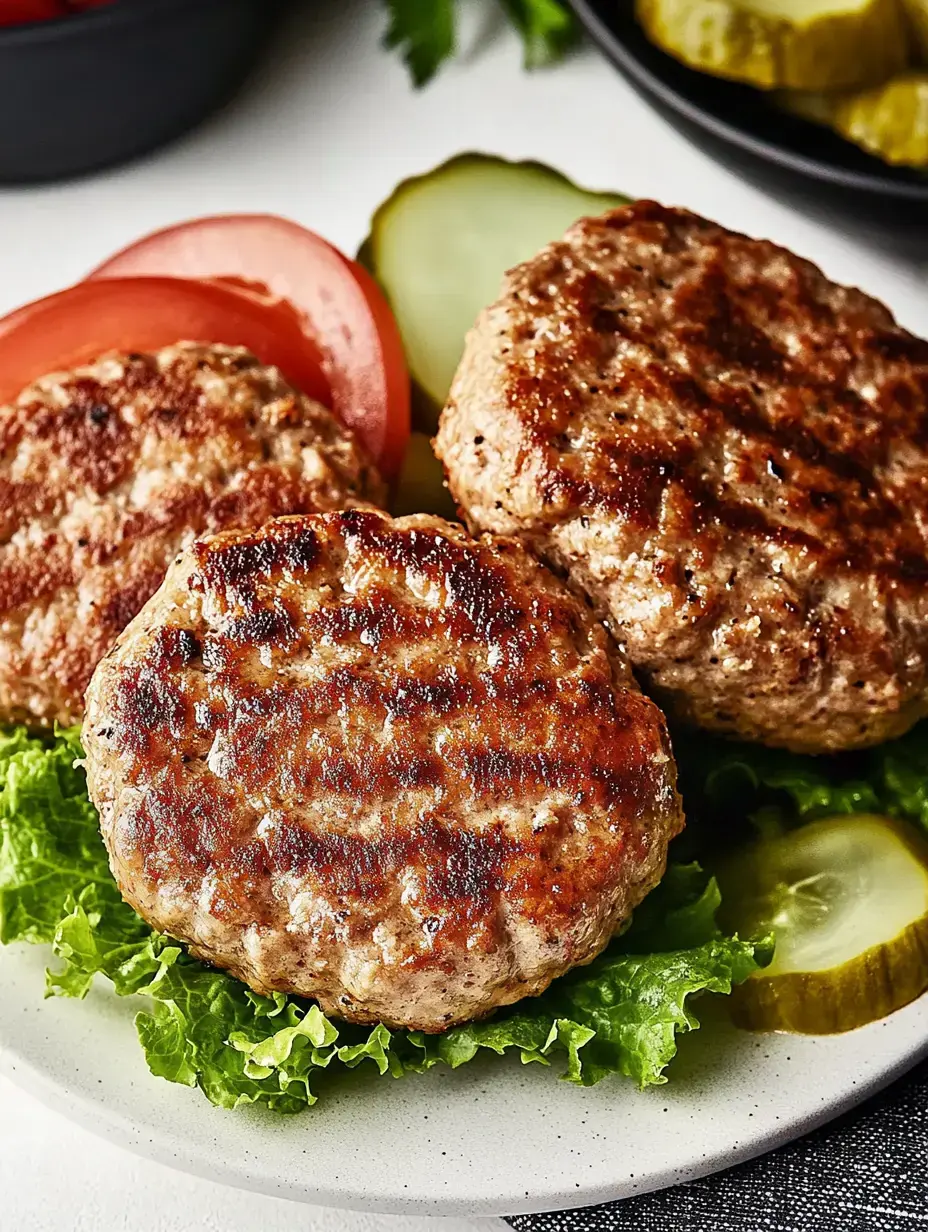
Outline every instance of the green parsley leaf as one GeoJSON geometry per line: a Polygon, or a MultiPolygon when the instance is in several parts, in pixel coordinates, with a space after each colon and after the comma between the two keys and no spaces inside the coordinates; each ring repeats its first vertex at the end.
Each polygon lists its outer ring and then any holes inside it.
{"type": "Polygon", "coordinates": [[[558,0],[500,0],[503,6],[522,38],[524,46],[524,64],[527,69],[542,67],[560,58],[578,39],[578,27],[572,13],[558,0]]]}
{"type": "Polygon", "coordinates": [[[390,18],[385,40],[386,47],[399,49],[416,86],[422,86],[432,78],[442,63],[454,54],[455,46],[455,0],[386,0],[390,18]]]}

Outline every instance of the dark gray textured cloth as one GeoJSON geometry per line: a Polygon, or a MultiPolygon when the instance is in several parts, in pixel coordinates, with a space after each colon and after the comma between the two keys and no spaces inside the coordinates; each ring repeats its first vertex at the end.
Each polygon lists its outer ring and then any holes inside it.
{"type": "Polygon", "coordinates": [[[510,1217],[508,1221],[519,1232],[928,1232],[928,1062],[865,1105],[828,1126],[773,1153],[714,1176],[649,1195],[574,1211],[510,1217]]]}

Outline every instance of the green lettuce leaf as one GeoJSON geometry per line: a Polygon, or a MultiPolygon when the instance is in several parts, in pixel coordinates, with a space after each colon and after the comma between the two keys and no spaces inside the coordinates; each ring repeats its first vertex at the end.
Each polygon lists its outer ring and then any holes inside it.
{"type": "Polygon", "coordinates": [[[687,806],[688,828],[684,846],[703,854],[714,838],[725,845],[732,830],[743,829],[747,817],[762,831],[787,827],[829,815],[873,812],[895,816],[916,823],[928,831],[928,721],[923,721],[901,738],[860,753],[831,756],[806,756],[755,745],[720,741],[699,733],[678,733],[673,741],[680,769],[682,794],[687,806]]]}
{"type": "Polygon", "coordinates": [[[88,797],[83,770],[74,763],[83,756],[76,730],[64,731],[50,744],[28,736],[23,728],[0,735],[0,944],[15,940],[51,942],[68,895],[94,884],[101,898],[120,902],[97,828],[96,813],[88,797]]]}
{"type": "Polygon", "coordinates": [[[588,1086],[611,1074],[626,1074],[643,1086],[662,1082],[679,1034],[699,1026],[688,1001],[704,991],[724,993],[770,959],[770,941],[749,942],[722,936],[715,922],[720,897],[714,881],[695,864],[672,866],[660,887],[645,901],[629,929],[592,963],[562,978],[540,997],[529,998],[487,1020],[433,1035],[332,1023],[313,1004],[280,994],[263,998],[229,976],[197,962],[170,938],[153,932],[121,899],[110,872],[84,779],[78,735],[71,730],[44,741],[16,731],[0,738],[0,935],[4,941],[51,942],[56,962],[47,977],[47,995],[85,997],[97,975],[108,980],[117,996],[138,998],[137,1032],[152,1074],[201,1090],[213,1103],[226,1108],[258,1103],[278,1112],[296,1112],[316,1102],[321,1077],[333,1068],[366,1065],[371,1072],[400,1078],[442,1064],[457,1068],[482,1052],[518,1054],[523,1063],[557,1064],[567,1080],[588,1086]]]}
{"type": "Polygon", "coordinates": [[[928,833],[928,719],[901,738],[869,752],[868,762],[882,810],[896,816],[918,822],[928,833]]]}

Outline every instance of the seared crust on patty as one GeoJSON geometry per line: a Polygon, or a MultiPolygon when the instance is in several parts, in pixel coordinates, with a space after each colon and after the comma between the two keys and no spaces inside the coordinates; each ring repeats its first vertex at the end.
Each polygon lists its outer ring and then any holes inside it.
{"type": "Polygon", "coordinates": [[[683,824],[662,714],[638,691],[622,656],[588,607],[513,541],[473,541],[463,529],[424,515],[395,521],[374,511],[352,511],[278,520],[252,533],[227,533],[195,543],[170,570],[167,580],[96,670],[88,695],[84,732],[90,786],[115,875],[125,897],[148,921],[260,991],[279,990],[316,998],[325,1011],[356,1021],[439,1031],[544,989],[555,976],[597,954],[664,870],[667,842],[683,824]]]}
{"type": "Polygon", "coordinates": [[[205,531],[258,524],[276,515],[342,507],[361,499],[380,500],[384,488],[361,448],[328,410],[295,392],[275,369],[262,367],[248,351],[234,347],[179,344],[153,355],[115,355],[73,372],[48,376],[28,387],[13,406],[0,407],[0,723],[71,724],[82,716],[84,692],[97,662],[162,581],[167,566],[183,545],[205,531]]]}
{"type": "Polygon", "coordinates": [[[692,214],[645,201],[575,225],[565,237],[507,275],[499,301],[484,312],[471,336],[441,424],[437,444],[454,494],[472,527],[517,536],[591,598],[624,646],[641,679],[671,714],[711,729],[807,752],[863,747],[903,733],[928,709],[928,344],[899,327],[887,308],[858,291],[833,284],[813,265],[774,245],[735,234],[692,214]]]}

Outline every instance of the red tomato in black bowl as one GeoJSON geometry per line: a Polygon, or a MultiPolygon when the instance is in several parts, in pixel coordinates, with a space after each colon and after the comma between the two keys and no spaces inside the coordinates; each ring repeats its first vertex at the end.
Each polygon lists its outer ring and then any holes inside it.
{"type": "Polygon", "coordinates": [[[59,0],[0,0],[0,26],[14,26],[57,18],[67,14],[68,8],[59,0]]]}
{"type": "Polygon", "coordinates": [[[101,7],[105,5],[115,3],[115,0],[0,0],[0,27],[22,25],[55,19],[101,7]]]}

